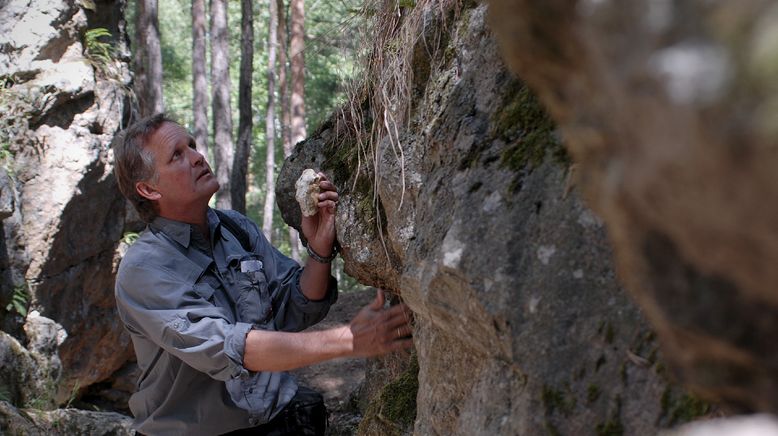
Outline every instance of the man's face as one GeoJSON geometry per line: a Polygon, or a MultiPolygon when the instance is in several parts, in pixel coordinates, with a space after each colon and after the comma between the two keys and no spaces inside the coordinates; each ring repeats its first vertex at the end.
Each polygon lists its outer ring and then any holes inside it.
{"type": "Polygon", "coordinates": [[[157,178],[146,182],[158,194],[156,199],[161,215],[169,215],[193,207],[206,206],[212,195],[219,189],[219,183],[202,155],[196,150],[194,138],[180,125],[170,122],[165,122],[149,137],[146,148],[153,156],[157,178]]]}

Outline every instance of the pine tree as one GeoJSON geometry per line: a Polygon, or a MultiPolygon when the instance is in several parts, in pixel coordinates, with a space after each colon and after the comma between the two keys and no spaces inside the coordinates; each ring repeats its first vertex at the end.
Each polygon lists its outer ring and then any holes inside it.
{"type": "Polygon", "coordinates": [[[227,0],[211,0],[210,6],[211,16],[211,85],[213,94],[212,107],[214,138],[214,163],[217,179],[221,187],[216,196],[216,207],[223,209],[231,209],[231,168],[233,160],[232,119],[230,100],[229,51],[228,38],[227,0]]]}
{"type": "Polygon", "coordinates": [[[162,62],[158,15],[158,0],[136,0],[136,23],[135,92],[138,98],[138,104],[141,116],[143,117],[164,111],[162,87],[162,62]]]}
{"type": "Polygon", "coordinates": [[[277,10],[278,6],[276,0],[269,0],[269,16],[268,39],[268,62],[267,69],[268,91],[266,118],[266,194],[263,212],[263,232],[268,240],[272,242],[273,217],[275,198],[275,88],[275,81],[278,14],[277,10]]]}
{"type": "Polygon", "coordinates": [[[231,181],[231,205],[233,209],[241,213],[246,213],[247,172],[252,139],[253,117],[251,101],[252,97],[253,53],[253,9],[251,0],[241,0],[241,51],[239,85],[239,114],[238,141],[232,166],[231,181]]]}
{"type": "Polygon", "coordinates": [[[192,102],[193,122],[193,133],[197,146],[197,150],[208,159],[208,117],[207,113],[208,99],[208,86],[206,74],[206,19],[205,0],[192,0],[191,8],[192,22],[192,84],[193,98],[192,102]]]}

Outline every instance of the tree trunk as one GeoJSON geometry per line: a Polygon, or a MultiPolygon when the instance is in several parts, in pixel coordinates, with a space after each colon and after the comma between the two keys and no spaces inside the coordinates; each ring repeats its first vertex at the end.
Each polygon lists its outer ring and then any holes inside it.
{"type": "Polygon", "coordinates": [[[216,207],[223,209],[231,209],[231,190],[230,181],[231,167],[233,160],[232,124],[230,98],[229,53],[227,19],[227,0],[211,0],[211,82],[213,94],[212,110],[214,137],[214,162],[217,179],[220,185],[220,189],[216,196],[216,207]]]}
{"type": "Polygon", "coordinates": [[[138,100],[138,105],[141,117],[152,115],[164,111],[162,88],[162,70],[161,49],[158,18],[158,0],[137,0],[136,7],[136,40],[137,44],[135,68],[136,72],[136,81],[135,90],[138,100]]]}
{"type": "Polygon", "coordinates": [[[291,69],[291,142],[293,145],[304,139],[306,135],[304,95],[304,14],[304,0],[291,0],[291,38],[290,47],[291,69]]]}
{"type": "Polygon", "coordinates": [[[241,0],[241,52],[239,86],[239,114],[238,141],[232,166],[231,193],[232,209],[245,214],[246,207],[247,174],[252,138],[253,118],[251,102],[252,93],[253,57],[253,9],[251,0],[241,0]]]}
{"type": "MultiPolygon", "coordinates": [[[[304,96],[304,53],[304,0],[291,0],[291,36],[290,40],[291,78],[290,119],[290,148],[306,137],[304,96]]],[[[291,255],[295,260],[300,261],[300,243],[295,230],[291,228],[290,235],[291,255]]]]}
{"type": "Polygon", "coordinates": [[[276,0],[278,16],[278,32],[277,36],[278,46],[278,66],[279,96],[281,116],[281,136],[283,143],[284,157],[288,157],[292,150],[291,133],[291,113],[289,107],[289,89],[287,77],[288,57],[288,47],[287,18],[286,9],[283,0],[276,0]]]}
{"type": "Polygon", "coordinates": [[[269,5],[268,54],[267,76],[268,84],[268,95],[266,115],[266,194],[263,213],[263,232],[268,240],[272,242],[273,215],[275,200],[275,96],[276,43],[277,37],[277,26],[278,22],[277,3],[275,0],[270,0],[269,5]]]}
{"type": "Polygon", "coordinates": [[[207,113],[208,97],[208,87],[206,73],[206,19],[205,0],[192,0],[191,10],[192,20],[192,75],[193,97],[193,135],[195,139],[198,152],[208,159],[208,117],[207,113]]]}

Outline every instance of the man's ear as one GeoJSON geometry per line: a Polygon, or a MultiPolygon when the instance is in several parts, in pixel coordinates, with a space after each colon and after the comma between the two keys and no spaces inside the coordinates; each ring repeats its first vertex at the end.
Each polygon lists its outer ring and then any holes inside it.
{"type": "Polygon", "coordinates": [[[135,188],[139,195],[152,201],[159,200],[162,196],[160,192],[156,190],[153,186],[145,182],[136,182],[135,188]]]}

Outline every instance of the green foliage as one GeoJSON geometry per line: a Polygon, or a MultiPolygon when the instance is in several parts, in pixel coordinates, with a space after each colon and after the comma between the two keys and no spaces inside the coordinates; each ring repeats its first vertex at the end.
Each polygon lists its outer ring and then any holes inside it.
{"type": "Polygon", "coordinates": [[[72,389],[68,400],[65,406],[65,408],[70,408],[73,402],[77,399],[80,389],[80,381],[77,380],[72,389]]]}
{"type": "Polygon", "coordinates": [[[139,234],[136,232],[125,232],[122,238],[122,242],[123,242],[128,245],[132,245],[139,238],[139,234]]]}
{"type": "Polygon", "coordinates": [[[29,120],[45,102],[40,101],[40,96],[14,86],[17,80],[14,76],[0,76],[0,111],[3,115],[0,119],[0,161],[7,168],[13,160],[14,154],[31,140],[29,133],[29,120]]]}
{"type": "Polygon", "coordinates": [[[15,312],[24,317],[28,316],[27,315],[29,299],[29,293],[27,285],[23,284],[15,287],[11,298],[11,302],[6,306],[6,311],[11,312],[15,312]]]}
{"type": "MultiPolygon", "coordinates": [[[[365,17],[352,11],[361,11],[362,2],[358,0],[345,0],[336,2],[319,2],[306,8],[305,72],[306,122],[311,132],[338,106],[345,101],[345,85],[354,75],[353,53],[359,48],[357,27],[365,17]]],[[[163,69],[163,96],[167,113],[189,128],[193,125],[192,104],[192,34],[190,7],[191,0],[159,0],[159,22],[163,69]]],[[[264,182],[266,169],[265,107],[267,100],[267,36],[269,20],[267,3],[261,3],[254,7],[254,46],[252,96],[254,127],[253,147],[250,158],[249,175],[250,186],[247,195],[247,215],[256,222],[261,223],[265,191],[264,182]]],[[[231,1],[227,5],[230,52],[230,75],[232,95],[233,126],[236,132],[238,125],[238,81],[239,77],[241,2],[231,1]]],[[[290,254],[288,230],[275,207],[273,222],[273,242],[283,253],[290,254]]],[[[135,0],[129,0],[127,8],[127,20],[131,43],[135,45],[134,30],[135,0]]],[[[276,128],[276,178],[284,158],[280,139],[281,129],[276,128]]],[[[280,106],[276,97],[276,114],[280,120],[280,106]]],[[[210,145],[212,150],[213,139],[211,131],[210,145]]],[[[206,65],[206,71],[210,71],[210,65],[206,65]]],[[[209,106],[209,121],[212,116],[209,106]]],[[[344,278],[342,285],[350,279],[344,278]]]]}
{"type": "Polygon", "coordinates": [[[79,0],[78,3],[82,8],[92,11],[96,11],[96,5],[94,0],[79,0]]]}
{"type": "Polygon", "coordinates": [[[101,40],[101,38],[111,38],[111,34],[106,28],[95,28],[86,31],[84,35],[84,55],[96,71],[105,76],[109,75],[110,69],[114,59],[114,51],[111,43],[101,40]]]}
{"type": "Polygon", "coordinates": [[[5,161],[9,159],[13,156],[10,150],[10,143],[6,142],[2,142],[1,144],[0,142],[0,161],[5,161]]]}

